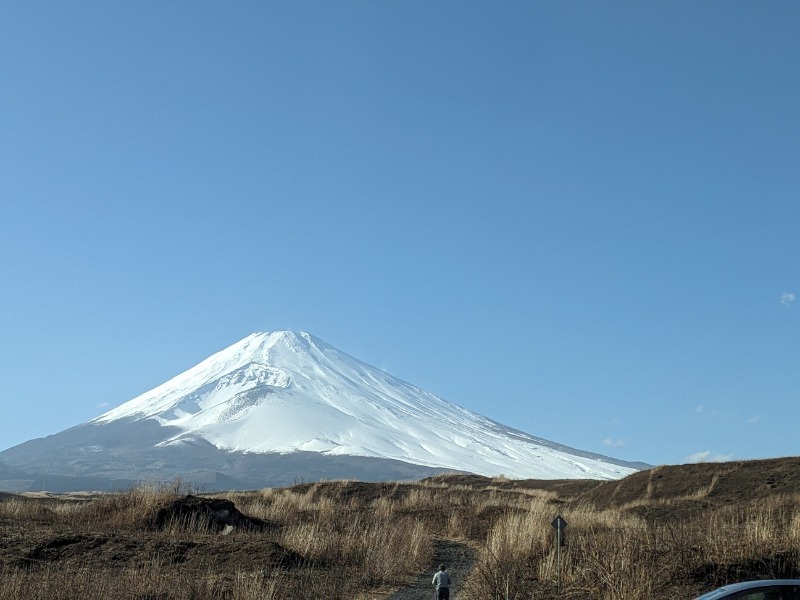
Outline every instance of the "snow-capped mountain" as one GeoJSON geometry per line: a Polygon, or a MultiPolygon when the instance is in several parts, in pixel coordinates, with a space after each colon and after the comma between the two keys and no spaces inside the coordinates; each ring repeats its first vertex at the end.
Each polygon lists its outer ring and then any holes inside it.
{"type": "Polygon", "coordinates": [[[258,477],[258,457],[271,459],[268,469],[286,471],[288,463],[297,473],[304,473],[303,463],[315,457],[337,467],[331,476],[317,461],[305,479],[341,477],[352,466],[354,478],[365,472],[374,479],[452,471],[516,478],[621,478],[644,465],[624,462],[563,446],[507,427],[442,399],[344,353],[308,333],[276,332],[252,334],[163,384],[78,427],[41,440],[35,440],[0,453],[0,459],[11,466],[64,471],[92,477],[101,474],[138,479],[158,474],[160,465],[165,476],[181,475],[181,469],[195,473],[203,462],[215,473],[248,472],[247,482],[258,477]],[[380,475],[381,465],[385,465],[386,477],[380,475]]]}

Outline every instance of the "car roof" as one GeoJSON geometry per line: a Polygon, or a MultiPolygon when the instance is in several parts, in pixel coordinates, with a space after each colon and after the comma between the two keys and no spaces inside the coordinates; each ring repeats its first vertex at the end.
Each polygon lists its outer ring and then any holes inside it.
{"type": "Polygon", "coordinates": [[[754,589],[778,585],[789,585],[800,586],[800,579],[772,579],[768,580],[762,580],[742,582],[726,585],[713,591],[703,595],[695,600],[711,600],[722,597],[728,594],[750,589],[754,589]]]}

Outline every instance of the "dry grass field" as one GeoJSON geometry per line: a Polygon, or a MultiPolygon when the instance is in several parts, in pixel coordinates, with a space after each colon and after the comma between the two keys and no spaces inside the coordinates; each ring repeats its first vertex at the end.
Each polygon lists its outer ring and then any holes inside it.
{"type": "Polygon", "coordinates": [[[137,488],[116,494],[0,495],[0,600],[70,599],[163,600],[347,599],[414,598],[410,585],[422,574],[432,573],[444,541],[475,550],[457,595],[459,600],[530,599],[600,600],[687,599],[730,581],[768,577],[800,577],[800,458],[763,461],[659,467],[615,482],[579,481],[517,481],[465,476],[448,476],[416,482],[386,483],[330,482],[248,492],[204,494],[181,485],[137,488]],[[551,521],[560,514],[569,524],[559,553],[551,521]],[[220,515],[236,523],[226,529],[217,519],[220,515]]]}

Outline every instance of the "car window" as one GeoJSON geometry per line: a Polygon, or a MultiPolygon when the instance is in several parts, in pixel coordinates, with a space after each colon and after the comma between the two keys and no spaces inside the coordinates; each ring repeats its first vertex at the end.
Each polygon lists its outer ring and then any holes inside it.
{"type": "Polygon", "coordinates": [[[757,591],[744,591],[730,597],[733,600],[772,600],[769,592],[765,590],[759,590],[757,591]]]}
{"type": "Polygon", "coordinates": [[[779,600],[779,596],[773,595],[772,588],[762,588],[757,590],[743,591],[733,595],[725,597],[726,599],[735,600],[779,600]]]}

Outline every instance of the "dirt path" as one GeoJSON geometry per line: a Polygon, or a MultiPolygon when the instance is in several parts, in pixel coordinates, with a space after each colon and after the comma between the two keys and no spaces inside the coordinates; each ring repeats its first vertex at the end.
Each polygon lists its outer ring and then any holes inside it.
{"type": "Polygon", "coordinates": [[[420,575],[413,583],[389,596],[387,600],[432,600],[434,596],[434,589],[431,582],[439,564],[444,563],[453,581],[450,596],[451,600],[457,600],[460,589],[475,561],[475,551],[468,545],[451,540],[443,539],[434,539],[433,563],[430,570],[420,575]]]}

